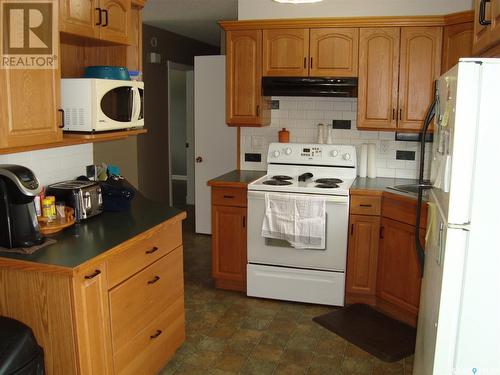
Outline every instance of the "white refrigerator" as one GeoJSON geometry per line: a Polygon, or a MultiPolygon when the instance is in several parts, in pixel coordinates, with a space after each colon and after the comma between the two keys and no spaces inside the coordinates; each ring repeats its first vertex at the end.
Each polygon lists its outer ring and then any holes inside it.
{"type": "Polygon", "coordinates": [[[438,101],[434,123],[434,139],[431,166],[431,182],[433,186],[429,195],[429,213],[424,265],[413,375],[500,375],[500,369],[500,59],[461,59],[459,64],[442,76],[438,83],[438,101]]]}

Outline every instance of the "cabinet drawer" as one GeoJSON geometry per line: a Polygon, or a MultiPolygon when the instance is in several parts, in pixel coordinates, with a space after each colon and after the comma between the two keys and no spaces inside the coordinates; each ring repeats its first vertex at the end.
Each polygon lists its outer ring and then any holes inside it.
{"type": "MultiPolygon", "coordinates": [[[[416,223],[416,218],[417,200],[415,199],[389,193],[385,193],[382,208],[382,217],[388,218],[407,224],[414,226],[416,223]]],[[[420,228],[426,228],[427,216],[427,204],[423,202],[420,218],[420,228]]]]}
{"type": "Polygon", "coordinates": [[[158,316],[167,310],[169,306],[179,298],[183,298],[183,283],[182,246],[173,251],[109,292],[111,319],[111,323],[114,353],[122,348],[136,335],[158,316]]]}
{"type": "Polygon", "coordinates": [[[160,315],[144,329],[134,337],[129,337],[125,346],[116,352],[114,356],[115,370],[117,374],[156,374],[165,364],[175,351],[185,339],[184,322],[184,305],[183,298],[181,295],[171,307],[160,315]]]}
{"type": "Polygon", "coordinates": [[[212,204],[215,205],[234,206],[247,207],[247,193],[246,189],[242,188],[224,188],[212,187],[212,204]]]}
{"type": "Polygon", "coordinates": [[[129,245],[125,245],[124,250],[110,257],[108,264],[108,282],[109,288],[112,288],[147,266],[157,260],[182,244],[182,236],[181,221],[175,221],[166,223],[156,230],[137,240],[133,239],[129,245]]]}
{"type": "Polygon", "coordinates": [[[371,215],[380,215],[381,209],[381,196],[366,196],[354,195],[351,196],[350,209],[350,214],[371,215]]]}

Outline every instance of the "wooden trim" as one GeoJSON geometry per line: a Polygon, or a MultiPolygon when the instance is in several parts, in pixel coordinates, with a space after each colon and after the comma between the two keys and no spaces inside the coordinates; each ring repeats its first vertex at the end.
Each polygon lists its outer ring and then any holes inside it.
{"type": "Polygon", "coordinates": [[[482,57],[496,58],[500,57],[500,43],[491,48],[479,54],[482,57]]]}
{"type": "Polygon", "coordinates": [[[244,182],[224,181],[220,181],[212,180],[207,182],[207,185],[211,187],[233,188],[247,189],[248,185],[249,184],[244,182]]]}
{"type": "Polygon", "coordinates": [[[446,26],[444,25],[470,21],[473,18],[472,11],[468,11],[447,15],[406,16],[355,17],[321,18],[285,19],[246,20],[240,21],[220,21],[219,24],[225,31],[232,30],[270,29],[291,28],[313,28],[336,27],[390,27],[413,26],[446,26]]]}
{"type": "Polygon", "coordinates": [[[105,142],[125,139],[129,137],[147,133],[147,129],[140,129],[136,130],[128,130],[99,133],[63,133],[63,140],[60,142],[41,144],[28,146],[21,146],[4,148],[0,148],[0,155],[45,149],[62,147],[82,144],[91,143],[105,142]]]}
{"type": "Polygon", "coordinates": [[[468,10],[470,11],[465,11],[449,14],[444,16],[444,26],[448,26],[458,24],[470,22],[473,22],[474,18],[474,10],[468,10]]]}
{"type": "Polygon", "coordinates": [[[376,196],[382,196],[384,193],[384,191],[382,190],[360,189],[362,188],[351,188],[349,192],[350,192],[350,195],[357,195],[376,196]]]}
{"type": "Polygon", "coordinates": [[[345,304],[348,305],[358,303],[362,303],[370,305],[375,307],[376,303],[376,296],[372,295],[366,295],[349,292],[348,294],[346,291],[345,298],[345,304]]]}
{"type": "Polygon", "coordinates": [[[10,258],[0,257],[0,268],[6,268],[26,271],[27,272],[34,272],[49,273],[61,275],[72,275],[73,273],[72,269],[67,267],[60,266],[40,263],[10,258]]]}
{"type": "Polygon", "coordinates": [[[131,0],[131,3],[132,7],[142,8],[141,9],[145,6],[147,0],[131,0]]]}

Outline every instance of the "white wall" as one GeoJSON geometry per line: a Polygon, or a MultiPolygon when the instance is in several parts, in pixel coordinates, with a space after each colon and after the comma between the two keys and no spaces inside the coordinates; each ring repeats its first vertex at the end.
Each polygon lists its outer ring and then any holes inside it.
{"type": "Polygon", "coordinates": [[[38,178],[43,186],[60,181],[72,179],[81,175],[86,175],[86,165],[93,164],[93,144],[84,144],[82,145],[70,146],[50,149],[33,151],[4,155],[0,155],[0,164],[18,164],[30,168],[38,178]]]}
{"type": "MultiPolygon", "coordinates": [[[[269,142],[278,142],[278,131],[285,126],[290,132],[291,142],[310,143],[315,143],[317,138],[317,123],[332,125],[332,120],[351,120],[351,130],[333,130],[334,143],[356,145],[359,154],[359,145],[363,143],[372,143],[376,145],[376,164],[378,177],[417,178],[419,154],[417,142],[405,142],[395,141],[395,132],[361,131],[356,130],[357,98],[324,98],[302,97],[272,97],[280,102],[280,110],[271,110],[271,126],[262,128],[241,128],[241,152],[240,157],[241,169],[248,170],[266,170],[266,163],[267,153],[269,142]],[[396,160],[396,150],[415,151],[415,161],[396,160]],[[261,163],[243,161],[245,152],[250,153],[261,153],[262,157],[261,163]]],[[[430,156],[430,147],[427,147],[426,158],[430,156]]]]}
{"type": "Polygon", "coordinates": [[[465,10],[469,10],[473,8],[473,0],[355,0],[324,0],[323,2],[311,4],[280,4],[270,0],[238,0],[238,20],[255,19],[296,18],[325,17],[373,16],[421,15],[440,14],[454,13],[465,10]]]}

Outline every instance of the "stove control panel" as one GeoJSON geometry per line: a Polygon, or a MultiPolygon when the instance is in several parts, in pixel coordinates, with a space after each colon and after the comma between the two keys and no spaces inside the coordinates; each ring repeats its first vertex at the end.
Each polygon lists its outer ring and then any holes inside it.
{"type": "Polygon", "coordinates": [[[271,143],[269,146],[267,162],[275,164],[295,164],[322,165],[329,166],[356,167],[356,151],[355,146],[351,145],[310,144],[296,143],[271,143]]]}

